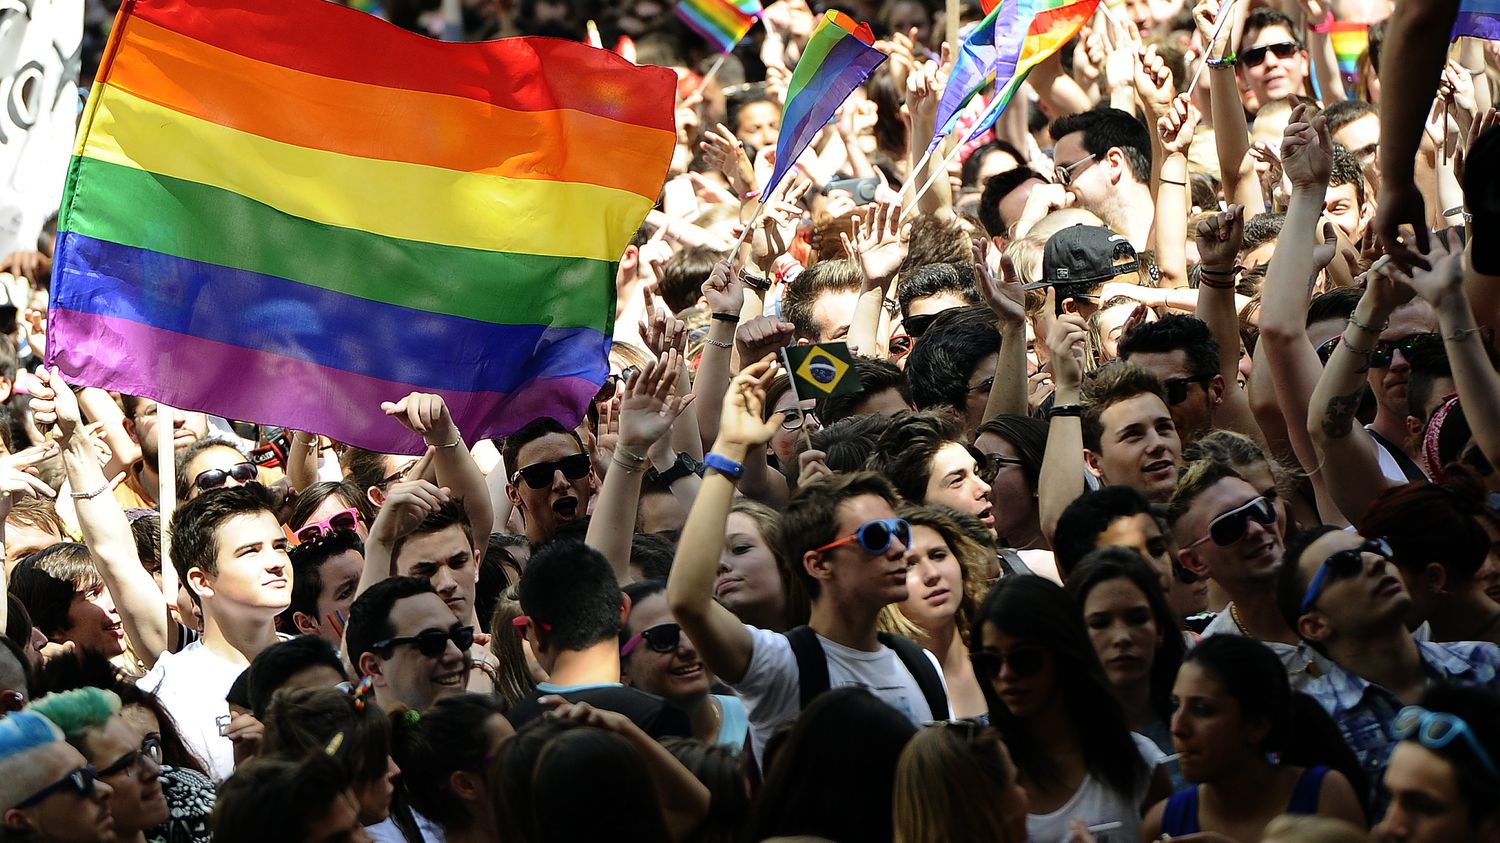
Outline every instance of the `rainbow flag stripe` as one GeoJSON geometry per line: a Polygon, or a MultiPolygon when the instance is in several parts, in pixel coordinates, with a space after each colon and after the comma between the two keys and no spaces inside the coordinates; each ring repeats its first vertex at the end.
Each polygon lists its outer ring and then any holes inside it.
{"type": "MultiPolygon", "coordinates": [[[[988,130],[1003,112],[1010,100],[1034,67],[1052,55],[1076,36],[1079,30],[1095,13],[1100,0],[1029,0],[1034,14],[1027,29],[1013,73],[1008,79],[997,75],[994,81],[997,93],[981,118],[970,132],[967,142],[988,130]]],[[[1024,0],[1004,0],[1001,5],[1005,2],[1024,2],[1024,0]]]]}
{"type": "Polygon", "coordinates": [[[1487,40],[1500,40],[1500,0],[1461,0],[1451,40],[1466,36],[1487,40]]]}
{"type": "Polygon", "coordinates": [[[760,188],[763,203],[823,127],[847,98],[887,57],[873,47],[874,37],[868,23],[858,23],[841,12],[827,11],[814,30],[795,68],[788,86],[776,151],[775,167],[766,184],[760,188]]]}
{"type": "Polygon", "coordinates": [[[365,14],[319,0],[126,0],[119,13],[81,125],[60,218],[46,356],[72,380],[234,418],[313,430],[374,450],[414,452],[421,443],[379,412],[379,404],[418,389],[443,395],[459,427],[470,437],[502,436],[541,416],[576,424],[606,374],[618,258],[660,193],[675,141],[673,72],[635,66],[609,52],[547,37],[452,45],[419,37],[365,14]]]}
{"type": "Polygon", "coordinates": [[[1357,74],[1357,64],[1359,56],[1368,48],[1368,28],[1367,24],[1340,21],[1335,23],[1330,33],[1330,39],[1334,50],[1341,75],[1346,79],[1353,79],[1357,74]]]}
{"type": "Polygon", "coordinates": [[[1008,0],[994,6],[963,42],[939,104],[933,140],[929,146],[930,151],[955,129],[960,115],[968,102],[994,79],[1012,77],[1020,57],[1028,27],[1034,14],[1035,0],[1008,0]]]}
{"type": "Polygon", "coordinates": [[[760,0],[682,0],[674,8],[677,15],[687,26],[715,45],[720,53],[728,53],[750,30],[762,11],[760,0]]]}

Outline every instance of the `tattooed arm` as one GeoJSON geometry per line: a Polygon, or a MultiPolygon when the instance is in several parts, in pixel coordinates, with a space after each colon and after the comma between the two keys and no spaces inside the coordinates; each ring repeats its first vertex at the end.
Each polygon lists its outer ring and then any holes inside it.
{"type": "Polygon", "coordinates": [[[1314,391],[1309,408],[1308,431],[1318,456],[1326,488],[1339,510],[1350,523],[1356,523],[1379,492],[1397,484],[1382,475],[1379,462],[1379,446],[1355,417],[1365,387],[1370,355],[1395,305],[1393,283],[1387,276],[1388,268],[1369,272],[1369,286],[1326,365],[1314,391]]]}

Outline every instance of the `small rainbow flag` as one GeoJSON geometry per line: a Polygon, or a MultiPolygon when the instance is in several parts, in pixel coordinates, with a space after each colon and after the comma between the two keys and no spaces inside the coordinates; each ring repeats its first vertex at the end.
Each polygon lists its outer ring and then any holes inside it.
{"type": "MultiPolygon", "coordinates": [[[[1016,62],[1009,76],[996,75],[994,82],[997,92],[981,117],[972,128],[966,141],[970,141],[987,131],[995,123],[1033,68],[1056,52],[1075,37],[1081,27],[1094,15],[1100,0],[1002,0],[998,12],[1008,3],[1014,2],[1030,16],[1016,62]]],[[[1000,48],[1001,55],[1008,54],[1014,47],[1008,44],[1000,48]]]]}
{"type": "Polygon", "coordinates": [[[847,98],[887,57],[873,47],[874,37],[868,23],[858,23],[843,13],[829,10],[814,30],[794,70],[788,87],[776,150],[775,167],[767,182],[761,189],[762,204],[809,145],[817,133],[833,116],[847,98]]]}
{"type": "Polygon", "coordinates": [[[1500,40],[1500,0],[1461,0],[1451,40],[1456,40],[1460,37],[1471,37],[1487,40],[1500,40]]]}
{"type": "Polygon", "coordinates": [[[762,12],[761,0],[682,0],[674,8],[677,15],[687,26],[715,45],[720,53],[728,53],[749,31],[762,12]]]}
{"type": "Polygon", "coordinates": [[[1357,75],[1357,64],[1359,56],[1368,48],[1368,24],[1339,21],[1334,23],[1330,33],[1330,39],[1334,50],[1341,75],[1347,80],[1353,80],[1357,75]]]}
{"type": "Polygon", "coordinates": [[[665,68],[638,68],[609,52],[552,38],[515,38],[483,43],[443,43],[415,35],[368,15],[321,0],[127,0],[121,6],[80,127],[61,213],[46,358],[72,380],[234,418],[312,430],[373,450],[414,452],[422,443],[380,413],[379,404],[418,389],[442,395],[460,429],[472,438],[504,435],[541,416],[576,424],[606,375],[617,260],[660,193],[674,145],[674,74],[665,68]]]}
{"type": "Polygon", "coordinates": [[[991,7],[984,19],[972,30],[962,45],[938,106],[935,135],[929,151],[955,129],[959,116],[969,101],[994,79],[1012,77],[1023,47],[1028,26],[1034,14],[1035,0],[1009,0],[991,7]]]}

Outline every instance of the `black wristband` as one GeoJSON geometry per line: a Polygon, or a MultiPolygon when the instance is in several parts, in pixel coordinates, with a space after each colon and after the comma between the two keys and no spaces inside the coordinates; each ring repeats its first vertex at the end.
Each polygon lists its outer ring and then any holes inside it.
{"type": "Polygon", "coordinates": [[[725,322],[736,323],[740,322],[740,315],[737,313],[723,312],[713,312],[711,315],[712,319],[725,322]]]}
{"type": "Polygon", "coordinates": [[[1081,417],[1084,407],[1083,403],[1070,403],[1072,404],[1056,405],[1049,409],[1046,414],[1048,419],[1059,417],[1081,417]]]}
{"type": "Polygon", "coordinates": [[[771,283],[771,279],[767,277],[756,276],[749,273],[748,270],[742,269],[740,272],[740,278],[743,284],[759,292],[764,292],[770,289],[771,283]]]}

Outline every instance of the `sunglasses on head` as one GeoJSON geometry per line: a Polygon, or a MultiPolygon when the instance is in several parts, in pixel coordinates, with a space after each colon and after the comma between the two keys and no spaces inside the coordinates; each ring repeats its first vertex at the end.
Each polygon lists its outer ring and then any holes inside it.
{"type": "Polygon", "coordinates": [[[856,543],[869,555],[879,555],[888,551],[893,538],[904,546],[910,546],[910,526],[905,519],[879,519],[864,523],[852,534],[838,539],[815,549],[814,552],[821,552],[847,544],[856,543]]]}
{"type": "Polygon", "coordinates": [[[1398,740],[1406,740],[1414,738],[1423,746],[1431,750],[1441,750],[1461,737],[1470,751],[1492,778],[1500,778],[1500,773],[1492,757],[1478,740],[1469,726],[1460,716],[1444,712],[1434,712],[1415,705],[1405,707],[1398,712],[1393,724],[1393,735],[1398,740]]]}
{"type": "Polygon", "coordinates": [[[1399,349],[1407,359],[1415,355],[1424,355],[1441,354],[1443,350],[1443,342],[1439,333],[1433,332],[1418,332],[1393,340],[1376,340],[1368,364],[1372,368],[1388,368],[1391,364],[1394,352],[1399,349]]]}
{"type": "Polygon", "coordinates": [[[1187,399],[1189,386],[1193,384],[1201,384],[1206,390],[1208,383],[1213,380],[1214,374],[1207,374],[1187,377],[1171,378],[1163,381],[1167,403],[1171,406],[1176,406],[1182,403],[1187,399]]]}
{"type": "Polygon", "coordinates": [[[681,627],[676,623],[663,623],[640,631],[628,639],[621,649],[621,658],[627,657],[644,641],[650,650],[657,653],[672,653],[678,648],[681,637],[681,627]]]}
{"type": "Polygon", "coordinates": [[[194,479],[193,485],[201,491],[206,491],[223,487],[230,477],[242,484],[255,480],[258,476],[256,467],[251,462],[243,462],[233,466],[227,471],[219,469],[209,469],[199,473],[194,479]]]}
{"type": "Polygon", "coordinates": [[[294,536],[299,543],[311,542],[324,536],[331,535],[340,530],[354,531],[357,523],[357,509],[349,508],[336,513],[324,520],[309,524],[295,531],[294,536]]]}
{"type": "Polygon", "coordinates": [[[520,469],[513,473],[511,481],[514,485],[519,477],[532,489],[542,489],[550,486],[557,471],[561,471],[567,480],[577,480],[587,476],[592,466],[591,458],[586,454],[579,453],[554,461],[537,463],[520,469]]]}
{"type": "Polygon", "coordinates": [[[428,658],[437,658],[445,654],[449,640],[462,652],[467,652],[474,642],[474,627],[465,625],[456,625],[448,630],[428,630],[413,636],[397,637],[377,642],[370,646],[370,650],[383,658],[389,658],[394,648],[400,645],[414,645],[421,655],[428,658]]]}
{"type": "Polygon", "coordinates": [[[979,680],[983,682],[992,682],[1000,673],[1008,662],[1012,673],[1019,678],[1031,677],[1041,671],[1045,664],[1046,651],[1039,647],[1026,646],[1013,649],[1008,655],[989,650],[974,651],[970,655],[971,663],[979,680]]]}
{"type": "Polygon", "coordinates": [[[79,798],[88,799],[94,796],[96,773],[91,764],[70,771],[62,778],[32,795],[16,805],[17,808],[27,808],[39,804],[56,793],[70,790],[79,798]]]}
{"type": "Polygon", "coordinates": [[[1277,522],[1277,513],[1272,503],[1263,496],[1259,496],[1236,508],[1219,515],[1210,522],[1207,534],[1186,546],[1192,548],[1210,541],[1221,547],[1229,547],[1243,539],[1247,533],[1249,521],[1253,520],[1263,526],[1271,526],[1277,522]]]}
{"type": "Polygon", "coordinates": [[[902,325],[907,335],[913,338],[920,338],[941,313],[930,313],[910,316],[902,320],[902,325]]]}
{"type": "Polygon", "coordinates": [[[1332,554],[1322,563],[1308,586],[1300,605],[1300,612],[1307,613],[1318,597],[1325,585],[1338,579],[1354,577],[1364,569],[1364,554],[1371,553],[1388,560],[1392,557],[1392,549],[1386,539],[1378,537],[1364,541],[1359,547],[1339,551],[1332,554]]]}
{"type": "Polygon", "coordinates": [[[1283,61],[1291,59],[1301,50],[1301,46],[1295,42],[1281,42],[1248,49],[1239,55],[1239,60],[1242,66],[1249,68],[1257,67],[1264,63],[1268,53],[1274,54],[1278,59],[1283,61]]]}

